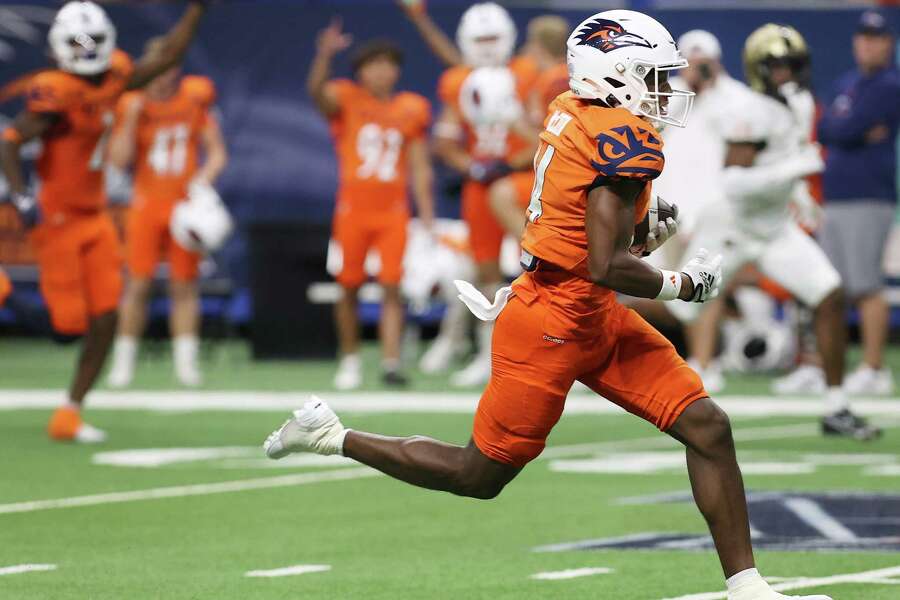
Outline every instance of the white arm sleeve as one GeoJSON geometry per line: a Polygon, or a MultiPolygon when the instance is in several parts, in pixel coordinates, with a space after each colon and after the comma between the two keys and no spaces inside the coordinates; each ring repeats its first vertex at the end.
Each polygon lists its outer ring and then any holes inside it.
{"type": "Polygon", "coordinates": [[[796,154],[788,159],[770,165],[756,165],[748,167],[732,166],[725,168],[723,175],[723,183],[728,194],[735,197],[748,197],[762,193],[773,187],[790,183],[795,180],[821,171],[824,165],[817,145],[810,144],[805,146],[796,154]]]}

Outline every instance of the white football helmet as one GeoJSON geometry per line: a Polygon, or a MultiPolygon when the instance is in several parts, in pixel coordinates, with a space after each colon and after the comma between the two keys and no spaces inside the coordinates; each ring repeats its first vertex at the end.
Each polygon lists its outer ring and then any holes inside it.
{"type": "Polygon", "coordinates": [[[628,10],[610,10],[593,15],[577,26],[567,41],[567,59],[571,91],[583,99],[597,99],[614,106],[620,106],[639,116],[645,116],[661,123],[684,127],[693,101],[693,92],[682,90],[659,90],[659,73],[685,68],[688,63],[680,54],[671,35],[665,27],[654,19],[642,13],[628,10]],[[645,80],[652,71],[655,80],[652,91],[645,80]],[[674,98],[683,98],[684,102],[668,102],[674,98]],[[677,107],[677,114],[669,113],[677,107]]]}
{"type": "Polygon", "coordinates": [[[461,88],[459,101],[462,114],[466,121],[475,125],[485,125],[508,124],[520,118],[523,112],[523,108],[517,94],[515,77],[507,67],[481,67],[472,71],[465,80],[461,88]]]}
{"type": "Polygon", "coordinates": [[[506,9],[494,2],[475,3],[464,12],[459,24],[456,37],[466,65],[473,67],[496,66],[504,65],[509,61],[514,49],[517,33],[515,25],[506,9]]]}
{"type": "Polygon", "coordinates": [[[233,229],[233,221],[217,192],[212,186],[199,182],[192,182],[189,187],[188,199],[178,203],[173,210],[170,222],[170,231],[174,239],[179,245],[188,250],[201,253],[211,253],[221,248],[233,229]]]}
{"type": "Polygon", "coordinates": [[[80,75],[96,75],[108,69],[116,43],[116,29],[103,9],[93,1],[70,1],[60,9],[55,17],[48,34],[48,41],[52,52],[60,68],[65,71],[80,75]]]}

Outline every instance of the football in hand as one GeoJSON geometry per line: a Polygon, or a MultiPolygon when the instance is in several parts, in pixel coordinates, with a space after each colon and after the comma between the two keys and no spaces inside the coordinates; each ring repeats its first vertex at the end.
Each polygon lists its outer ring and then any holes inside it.
{"type": "Polygon", "coordinates": [[[631,250],[632,253],[638,256],[643,255],[646,247],[647,237],[650,231],[655,231],[658,227],[660,222],[664,222],[670,218],[678,220],[678,210],[677,205],[670,204],[657,195],[652,195],[649,208],[643,220],[635,226],[631,250]]]}

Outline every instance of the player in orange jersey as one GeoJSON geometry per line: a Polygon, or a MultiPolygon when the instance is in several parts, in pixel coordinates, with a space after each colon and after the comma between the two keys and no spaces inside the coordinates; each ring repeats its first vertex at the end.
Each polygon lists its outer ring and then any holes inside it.
{"type": "Polygon", "coordinates": [[[80,409],[104,363],[115,332],[122,283],[119,238],[107,211],[103,174],[108,137],[117,101],[127,89],[141,88],[165,70],[181,61],[205,10],[204,2],[192,1],[181,19],[165,37],[158,52],[145,56],[135,63],[123,52],[116,49],[116,30],[101,7],[92,2],[72,1],[60,8],[49,32],[49,43],[59,68],[40,72],[28,82],[26,108],[4,132],[0,155],[3,172],[10,185],[12,200],[35,248],[40,269],[40,287],[50,313],[52,325],[62,339],[71,340],[83,335],[82,347],[66,403],[53,414],[47,430],[53,439],[92,442],[104,440],[105,433],[82,422],[80,409]],[[44,146],[37,165],[41,186],[37,199],[28,191],[18,151],[24,142],[41,137],[44,146]]]}
{"type": "MultiPolygon", "coordinates": [[[[505,232],[492,213],[489,200],[489,189],[494,182],[508,176],[518,179],[520,188],[529,189],[532,180],[531,165],[538,133],[523,117],[523,108],[537,72],[532,60],[521,56],[512,58],[517,30],[507,11],[496,3],[486,2],[470,6],[460,19],[457,40],[465,63],[446,70],[438,82],[438,94],[442,102],[442,110],[435,127],[435,152],[442,161],[464,177],[461,198],[461,213],[470,230],[470,241],[480,289],[490,297],[504,284],[499,262],[500,251],[505,232]],[[486,99],[497,95],[499,110],[481,116],[478,109],[490,104],[486,99]]],[[[470,386],[484,383],[490,374],[490,338],[493,324],[483,323],[478,328],[478,351],[471,363],[451,378],[453,385],[470,386]]]]}
{"type": "MultiPolygon", "coordinates": [[[[480,318],[496,318],[491,379],[477,408],[471,442],[460,447],[420,436],[393,438],[344,428],[336,414],[321,400],[314,398],[267,438],[263,449],[273,459],[302,451],[344,455],[413,485],[477,498],[492,499],[544,448],[546,437],[561,416],[569,388],[577,380],[684,444],[694,497],[709,526],[726,579],[728,600],[777,600],[787,598],[773,591],[754,567],[745,495],[728,417],[708,396],[697,374],[688,367],[665,338],[633,312],[616,302],[616,292],[642,297],[702,302],[716,295],[721,274],[721,256],[710,261],[702,251],[679,272],[660,271],[638,257],[632,244],[636,224],[648,213],[651,183],[664,167],[661,138],[653,123],[685,124],[691,93],[670,88],[668,73],[686,65],[668,31],[651,17],[632,11],[614,10],[596,14],[577,27],[568,41],[572,90],[552,102],[535,163],[535,183],[523,245],[525,273],[492,305],[468,284],[458,286],[467,304],[480,318]],[[669,98],[687,99],[681,114],[669,114],[669,98]]],[[[654,250],[676,229],[673,219],[648,234],[646,250],[654,250]]]]}
{"type": "Polygon", "coordinates": [[[342,255],[342,266],[337,278],[343,292],[335,312],[341,355],[334,383],[338,389],[353,389],[362,384],[362,367],[359,355],[358,290],[366,279],[364,264],[367,253],[373,248],[378,253],[381,265],[378,278],[384,292],[379,333],[382,346],[383,381],[392,385],[404,385],[406,381],[400,370],[400,351],[404,314],[399,288],[409,215],[406,180],[409,175],[420,219],[430,228],[433,217],[432,172],[426,137],[430,119],[430,105],[424,97],[408,92],[395,92],[402,60],[401,51],[392,42],[376,40],[360,45],[353,58],[354,80],[341,79],[329,80],[331,57],[351,44],[350,36],[342,32],[340,20],[335,20],[319,35],[316,53],[307,82],[309,92],[321,113],[329,120],[339,163],[339,183],[333,223],[333,237],[342,255]]]}
{"type": "Polygon", "coordinates": [[[0,307],[2,307],[12,291],[12,284],[8,276],[4,270],[0,266],[0,307]]]}
{"type": "MultiPolygon", "coordinates": [[[[117,125],[110,142],[109,157],[112,164],[123,170],[134,165],[134,198],[129,215],[126,234],[129,280],[121,307],[119,325],[108,382],[112,388],[128,387],[133,377],[139,339],[145,328],[147,303],[155,270],[162,252],[166,252],[170,268],[170,327],[176,378],[185,386],[194,387],[203,383],[197,362],[199,317],[199,296],[196,282],[201,255],[184,248],[173,240],[170,231],[170,221],[175,204],[189,196],[189,185],[193,180],[212,186],[227,164],[227,151],[218,122],[211,109],[216,95],[214,83],[206,77],[189,75],[182,77],[180,67],[173,67],[152,81],[144,91],[129,92],[119,101],[117,125]]],[[[147,53],[156,52],[163,40],[155,37],[147,46],[147,53]]]]}

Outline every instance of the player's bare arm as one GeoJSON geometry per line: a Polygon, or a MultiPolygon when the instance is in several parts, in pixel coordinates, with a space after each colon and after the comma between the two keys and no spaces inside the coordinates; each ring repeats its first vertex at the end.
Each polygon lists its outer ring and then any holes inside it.
{"type": "Polygon", "coordinates": [[[206,10],[206,2],[193,0],[189,5],[181,18],[153,51],[143,55],[137,62],[128,84],[128,89],[139,89],[145,86],[158,75],[181,62],[189,46],[195,35],[200,22],[206,10]]]}
{"type": "Polygon", "coordinates": [[[416,29],[428,47],[443,64],[450,67],[462,64],[463,60],[460,51],[446,33],[440,29],[427,12],[424,0],[398,0],[398,4],[416,29]]]}
{"type": "MultiPolygon", "coordinates": [[[[635,202],[647,183],[640,181],[623,180],[594,188],[588,195],[585,221],[588,243],[589,274],[595,283],[622,293],[637,297],[656,298],[661,291],[663,275],[661,271],[632,254],[629,249],[633,235],[635,214],[635,202]]],[[[682,279],[679,299],[688,300],[693,296],[694,284],[688,276],[680,274],[682,279]]]]}
{"type": "Polygon", "coordinates": [[[59,115],[52,113],[37,113],[29,111],[23,111],[16,118],[3,138],[0,148],[0,157],[3,172],[12,193],[25,193],[26,185],[19,152],[22,145],[45,134],[58,120],[59,115]]]}
{"type": "Polygon", "coordinates": [[[201,133],[201,142],[205,158],[202,166],[197,174],[196,179],[213,186],[229,161],[227,147],[217,118],[213,115],[209,115],[206,125],[201,133]]]}
{"type": "Polygon", "coordinates": [[[434,151],[437,157],[448,166],[464,175],[468,174],[473,162],[472,158],[466,150],[462,142],[463,134],[463,127],[461,115],[452,106],[444,106],[434,128],[435,139],[434,144],[434,151]]]}
{"type": "Polygon", "coordinates": [[[434,224],[434,200],[432,188],[433,180],[433,172],[428,145],[424,138],[409,141],[408,154],[413,192],[418,216],[424,225],[429,228],[434,224]]]}
{"type": "Polygon", "coordinates": [[[131,98],[121,117],[118,125],[110,138],[107,157],[111,165],[122,170],[129,168],[133,162],[136,150],[137,129],[139,118],[143,105],[143,99],[139,95],[131,98]]]}
{"type": "Polygon", "coordinates": [[[343,32],[341,18],[334,18],[326,28],[321,31],[317,39],[317,51],[311,64],[307,80],[307,91],[321,113],[327,117],[335,116],[339,109],[338,99],[328,83],[331,73],[331,65],[334,55],[349,47],[352,42],[352,36],[343,32]]]}

